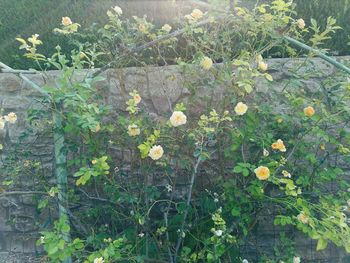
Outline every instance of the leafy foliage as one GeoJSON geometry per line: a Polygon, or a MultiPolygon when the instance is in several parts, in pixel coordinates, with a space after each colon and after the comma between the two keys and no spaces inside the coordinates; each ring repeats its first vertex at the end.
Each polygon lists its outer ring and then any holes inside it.
{"type": "MultiPolygon", "coordinates": [[[[270,100],[260,96],[255,96],[257,83],[269,86],[273,80],[263,56],[277,48],[287,48],[294,56],[299,53],[281,40],[281,34],[287,34],[300,39],[308,32],[313,31],[311,42],[315,48],[338,29],[331,17],[325,29],[320,31],[315,21],[308,29],[296,15],[290,1],[276,0],[269,5],[263,4],[251,10],[235,7],[235,14],[215,11],[207,13],[194,9],[179,26],[185,29],[181,38],[165,37],[172,30],[170,26],[158,28],[145,18],[124,19],[121,10],[116,7],[108,11],[108,23],[91,33],[98,38],[83,37],[76,29],[68,30],[65,25],[58,31],[75,41],[77,47],[68,55],[63,54],[59,45],[51,58],[39,53],[40,39],[18,39],[25,51],[25,56],[35,61],[43,71],[53,67],[62,71],[54,86],[44,86],[52,99],[50,106],[51,111],[58,109],[57,105],[64,105],[60,113],[64,119],[65,149],[71,157],[68,163],[72,174],[69,201],[80,203],[96,202],[80,210],[70,221],[79,221],[74,241],[69,242],[62,237],[71,229],[61,217],[52,230],[43,232],[42,243],[51,261],[58,262],[70,255],[83,262],[144,262],[148,260],[166,260],[170,262],[237,262],[242,260],[239,249],[256,225],[258,214],[269,206],[279,211],[274,223],[282,226],[291,225],[318,242],[317,250],[325,249],[329,241],[350,251],[350,228],[344,209],[349,207],[349,183],[343,178],[344,172],[333,160],[342,160],[349,164],[350,132],[346,129],[350,119],[349,96],[350,91],[348,82],[331,78],[324,81],[322,89],[312,92],[301,89],[301,81],[321,74],[308,68],[309,56],[292,73],[289,79],[280,83],[281,91],[269,91],[270,100]],[[208,106],[199,116],[190,116],[186,104],[176,104],[168,122],[151,119],[141,102],[142,98],[136,90],[130,93],[123,112],[113,112],[105,103],[95,85],[102,78],[91,74],[77,80],[74,73],[84,68],[93,69],[96,64],[122,66],[177,63],[185,75],[192,77],[185,83],[195,102],[201,87],[224,88],[225,98],[215,110],[208,106]],[[327,190],[330,181],[339,189],[336,193],[327,190]],[[208,22],[200,26],[196,24],[206,18],[208,22]],[[181,57],[174,58],[179,49],[181,57]]],[[[274,248],[277,260],[292,261],[294,248],[286,245],[286,237],[281,234],[282,246],[288,253],[282,254],[279,247],[274,248]]],[[[59,189],[50,189],[49,196],[54,198],[59,189]]],[[[44,209],[50,201],[45,201],[39,208],[44,209]]]]}

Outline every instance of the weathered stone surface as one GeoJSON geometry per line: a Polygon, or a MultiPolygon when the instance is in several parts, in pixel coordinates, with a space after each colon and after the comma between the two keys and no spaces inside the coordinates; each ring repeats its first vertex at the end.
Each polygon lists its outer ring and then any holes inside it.
{"type": "Polygon", "coordinates": [[[2,74],[3,76],[0,81],[0,91],[3,93],[15,93],[20,91],[21,89],[21,81],[16,75],[12,74],[8,74],[4,73],[6,74],[2,74]]]}
{"type": "MultiPolygon", "coordinates": [[[[189,89],[187,84],[195,77],[188,72],[183,72],[178,66],[170,66],[166,67],[155,67],[111,69],[104,73],[105,80],[100,81],[95,85],[104,97],[105,101],[117,111],[125,110],[130,91],[138,90],[142,97],[141,106],[149,113],[152,118],[162,120],[167,119],[176,103],[184,102],[192,115],[197,116],[202,114],[202,110],[208,106],[214,108],[218,107],[225,98],[224,87],[220,86],[211,88],[203,82],[195,91],[189,89]],[[191,92],[196,92],[196,97],[192,97],[191,92]]],[[[20,136],[29,129],[26,121],[28,108],[34,107],[45,111],[45,107],[38,102],[41,96],[39,92],[33,89],[13,74],[0,74],[0,108],[4,109],[5,114],[13,110],[18,116],[18,122],[7,126],[5,130],[0,131],[0,143],[8,147],[14,146],[17,142],[24,150],[29,152],[28,156],[34,160],[40,159],[45,170],[50,177],[46,180],[54,186],[55,180],[52,175],[53,165],[53,143],[51,134],[40,134],[43,126],[47,127],[47,124],[38,122],[38,126],[25,139],[20,136]]],[[[36,221],[36,208],[37,200],[28,195],[23,197],[0,198],[0,250],[0,262],[30,262],[32,261],[11,261],[9,257],[7,261],[1,261],[9,256],[9,252],[31,253],[35,251],[34,241],[38,237],[36,221]]],[[[321,82],[326,77],[332,76],[336,73],[336,69],[320,59],[314,59],[298,70],[293,70],[296,64],[302,65],[304,59],[291,60],[287,59],[274,59],[268,61],[269,67],[269,73],[274,77],[274,82],[269,82],[264,79],[259,79],[256,84],[256,96],[263,101],[269,101],[273,93],[280,93],[284,91],[285,84],[289,81],[294,81],[292,88],[303,89],[306,94],[312,94],[321,90],[321,82]],[[317,68],[317,74],[313,74],[303,80],[295,80],[292,76],[307,74],[313,68],[317,68]]],[[[272,249],[278,242],[279,232],[283,229],[273,225],[273,215],[276,211],[266,209],[265,214],[259,217],[255,234],[247,238],[247,245],[240,249],[250,261],[257,262],[258,252],[265,251],[267,255],[271,255],[272,249]]],[[[298,233],[291,228],[283,228],[296,243],[297,251],[302,257],[302,262],[309,260],[326,260],[323,262],[341,262],[345,257],[344,251],[331,245],[325,250],[321,252],[315,252],[315,242],[298,233]]],[[[52,83],[59,72],[53,71],[48,73],[49,78],[46,83],[43,76],[38,74],[28,76],[32,81],[40,85],[52,83]]],[[[18,179],[24,189],[32,189],[32,185],[39,181],[19,176],[18,179]]],[[[2,177],[3,167],[2,159],[8,155],[7,151],[0,151],[0,183],[7,178],[2,177]]],[[[347,163],[337,160],[337,164],[344,168],[345,176],[350,174],[350,170],[347,163]]],[[[84,71],[76,74],[74,79],[80,79],[88,72],[84,71]]],[[[275,102],[271,101],[272,104],[276,104],[276,111],[280,112],[285,110],[275,102]]],[[[116,152],[121,155],[120,159],[127,158],[128,153],[116,152]]],[[[161,181],[156,184],[166,185],[166,181],[161,181]]],[[[178,187],[179,195],[185,195],[181,191],[178,187]]],[[[14,161],[14,166],[19,164],[14,161]]],[[[288,92],[294,92],[290,88],[288,92]]],[[[331,186],[327,186],[332,191],[331,186]]]]}

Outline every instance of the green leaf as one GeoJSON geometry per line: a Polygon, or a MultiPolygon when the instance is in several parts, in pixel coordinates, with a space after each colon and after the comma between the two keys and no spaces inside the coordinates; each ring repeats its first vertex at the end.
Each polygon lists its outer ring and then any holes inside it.
{"type": "Polygon", "coordinates": [[[38,209],[42,209],[46,207],[48,204],[48,199],[44,199],[40,201],[38,205],[38,209]]]}
{"type": "Polygon", "coordinates": [[[249,170],[247,169],[243,169],[242,174],[244,174],[242,175],[246,177],[249,176],[249,170]]]}
{"type": "Polygon", "coordinates": [[[240,215],[241,213],[241,211],[239,207],[236,207],[232,208],[231,212],[232,216],[235,216],[236,217],[240,215]]]}
{"type": "Polygon", "coordinates": [[[318,241],[316,250],[318,251],[321,250],[325,249],[327,247],[328,241],[324,239],[320,238],[318,241]]]}
{"type": "Polygon", "coordinates": [[[150,148],[150,146],[149,145],[144,143],[145,144],[140,144],[138,147],[139,151],[140,149],[141,158],[146,158],[148,155],[150,148]]]}
{"type": "Polygon", "coordinates": [[[272,82],[273,81],[273,77],[269,74],[265,74],[265,77],[267,80],[272,82]]]}
{"type": "Polygon", "coordinates": [[[234,173],[241,173],[243,169],[241,166],[235,166],[233,170],[234,173]]]}
{"type": "Polygon", "coordinates": [[[56,243],[52,243],[48,244],[48,246],[47,251],[48,255],[52,255],[56,253],[58,251],[58,247],[56,243]]]}

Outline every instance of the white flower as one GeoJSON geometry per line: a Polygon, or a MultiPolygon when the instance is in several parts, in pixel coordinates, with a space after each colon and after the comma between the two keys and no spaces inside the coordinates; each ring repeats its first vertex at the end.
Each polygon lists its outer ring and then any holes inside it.
{"type": "Polygon", "coordinates": [[[269,151],[264,148],[263,151],[263,156],[265,157],[269,156],[269,151]]]}
{"type": "Polygon", "coordinates": [[[12,112],[10,113],[6,116],[4,117],[6,121],[7,121],[13,124],[14,123],[17,121],[17,117],[16,113],[12,112]]]}
{"type": "Polygon", "coordinates": [[[301,18],[297,20],[297,25],[300,29],[304,29],[305,27],[305,21],[301,18]]]}
{"type": "Polygon", "coordinates": [[[111,243],[112,242],[112,238],[107,238],[109,239],[106,238],[105,237],[104,242],[109,243],[111,243]]]}
{"type": "Polygon", "coordinates": [[[144,236],[144,233],[142,232],[137,235],[141,238],[144,236]]]}
{"type": "Polygon", "coordinates": [[[170,118],[170,122],[172,125],[172,126],[176,127],[181,125],[186,124],[187,120],[187,118],[185,114],[181,111],[174,111],[171,117],[170,118]]]}
{"type": "Polygon", "coordinates": [[[133,137],[134,136],[138,136],[140,134],[140,130],[136,124],[131,124],[133,125],[129,125],[128,128],[128,135],[133,137]]]}
{"type": "Polygon", "coordinates": [[[259,70],[264,71],[266,71],[268,68],[268,64],[263,61],[259,61],[258,64],[258,66],[259,70]]]}
{"type": "Polygon", "coordinates": [[[166,188],[168,192],[172,192],[172,186],[168,184],[168,185],[165,186],[165,188],[166,188]]]}
{"type": "Polygon", "coordinates": [[[118,6],[116,6],[112,8],[116,13],[116,14],[120,16],[120,15],[124,14],[123,13],[122,9],[118,6]]]}
{"type": "Polygon", "coordinates": [[[288,171],[284,170],[282,172],[283,176],[287,178],[291,178],[291,175],[288,171]]]}
{"type": "Polygon", "coordinates": [[[221,230],[215,230],[214,232],[216,236],[220,237],[221,235],[222,237],[223,231],[221,230]]]}
{"type": "Polygon", "coordinates": [[[244,259],[243,258],[242,263],[248,263],[250,262],[246,259],[244,259]]]}
{"type": "Polygon", "coordinates": [[[172,29],[172,28],[169,24],[165,24],[162,26],[162,30],[163,30],[169,33],[172,29]]]}
{"type": "Polygon", "coordinates": [[[0,117],[0,130],[3,130],[5,126],[5,119],[2,117],[0,117]]]}
{"type": "Polygon", "coordinates": [[[293,263],[300,263],[301,261],[300,257],[294,256],[293,261],[293,263]]]}
{"type": "Polygon", "coordinates": [[[308,224],[309,220],[308,214],[307,216],[304,212],[303,210],[302,213],[301,211],[297,217],[297,219],[301,222],[305,224],[308,224]]]}
{"type": "Polygon", "coordinates": [[[150,149],[149,153],[149,157],[154,160],[158,160],[159,159],[163,156],[164,152],[163,148],[161,148],[163,147],[159,145],[155,145],[150,149]]]}
{"type": "Polygon", "coordinates": [[[248,109],[248,106],[245,104],[241,102],[240,102],[235,106],[234,111],[235,111],[237,115],[244,115],[248,109]]]}
{"type": "Polygon", "coordinates": [[[99,257],[101,258],[96,258],[94,259],[94,263],[104,263],[104,261],[103,257],[99,257]]]}

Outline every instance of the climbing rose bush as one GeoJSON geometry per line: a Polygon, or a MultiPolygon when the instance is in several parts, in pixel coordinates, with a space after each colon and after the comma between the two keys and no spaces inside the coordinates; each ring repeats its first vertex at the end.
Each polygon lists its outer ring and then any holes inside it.
{"type": "MultiPolygon", "coordinates": [[[[64,54],[58,45],[53,56],[48,58],[38,52],[42,43],[37,33],[26,39],[18,38],[26,58],[33,59],[43,71],[54,68],[63,72],[55,81],[58,86],[43,86],[54,101],[46,107],[52,111],[63,105],[60,113],[63,117],[65,148],[69,157],[69,204],[82,204],[82,208],[68,212],[69,218],[61,217],[49,228],[44,230],[37,244],[44,247],[50,262],[61,262],[70,257],[77,262],[249,262],[240,251],[256,227],[260,212],[275,210],[273,225],[289,225],[317,242],[317,250],[325,249],[330,242],[350,252],[350,236],[349,221],[345,212],[349,211],[350,187],[343,170],[331,161],[340,159],[349,164],[350,132],[346,128],[350,119],[349,96],[349,84],[344,78],[327,80],[326,92],[316,91],[311,95],[301,88],[301,80],[320,73],[311,71],[304,75],[298,73],[300,69],[307,66],[311,54],[296,69],[288,81],[276,84],[284,88],[280,91],[268,90],[269,100],[258,96],[256,88],[259,83],[269,87],[275,82],[270,72],[266,57],[286,52],[292,57],[302,55],[282,39],[283,34],[302,40],[316,48],[338,28],[330,17],[322,30],[314,20],[310,26],[294,14],[292,2],[277,0],[268,5],[258,5],[252,11],[238,7],[230,11],[216,10],[205,12],[195,8],[180,24],[154,25],[144,17],[123,18],[123,9],[116,6],[107,11],[108,23],[100,28],[93,27],[85,31],[80,31],[80,25],[68,17],[62,17],[61,25],[53,31],[77,46],[68,54],[64,54]],[[75,72],[84,69],[119,67],[176,64],[186,78],[184,85],[191,93],[191,100],[170,106],[171,110],[160,118],[152,118],[146,110],[139,90],[133,90],[125,103],[125,111],[116,112],[104,103],[102,91],[97,89],[95,84],[104,79],[97,74],[89,73],[81,81],[73,78],[75,72]],[[191,110],[207,100],[200,95],[203,86],[210,90],[223,88],[225,97],[213,108],[209,103],[196,109],[199,114],[193,114],[191,110]],[[336,187],[336,193],[326,190],[329,183],[336,187]],[[166,34],[180,30],[179,36],[166,34]]],[[[299,262],[303,258],[285,235],[281,235],[281,243],[272,249],[276,252],[273,258],[263,251],[259,255],[262,262],[299,262]],[[287,247],[282,254],[277,252],[287,247]]],[[[48,194],[38,203],[41,213],[55,209],[59,189],[42,177],[42,187],[48,194]]],[[[4,128],[5,122],[15,122],[16,116],[12,113],[0,119],[0,128],[4,128]]],[[[45,129],[52,130],[48,115],[39,115],[47,125],[45,129]]],[[[177,76],[171,75],[169,80],[175,80],[177,76]]]]}

